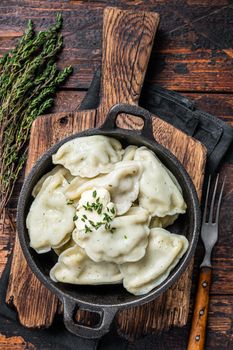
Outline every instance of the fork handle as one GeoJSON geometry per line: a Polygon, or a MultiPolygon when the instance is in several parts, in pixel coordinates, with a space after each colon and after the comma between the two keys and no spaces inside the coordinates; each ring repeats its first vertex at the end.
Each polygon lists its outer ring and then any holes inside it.
{"type": "Polygon", "coordinates": [[[200,273],[197,292],[196,296],[194,312],[193,316],[191,329],[188,343],[187,350],[202,350],[204,349],[206,330],[208,312],[210,287],[212,274],[212,269],[208,267],[201,267],[200,273]]]}

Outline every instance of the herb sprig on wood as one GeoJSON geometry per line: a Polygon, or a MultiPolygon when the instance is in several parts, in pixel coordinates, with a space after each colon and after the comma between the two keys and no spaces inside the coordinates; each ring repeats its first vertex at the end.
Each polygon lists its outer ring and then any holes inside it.
{"type": "Polygon", "coordinates": [[[0,160],[0,214],[7,204],[9,200],[19,173],[25,162],[27,155],[27,143],[29,136],[31,126],[36,117],[44,113],[52,106],[56,89],[65,81],[72,71],[72,67],[67,67],[63,70],[58,70],[56,62],[57,57],[62,48],[63,42],[61,34],[59,32],[62,25],[62,16],[58,14],[54,25],[48,30],[35,33],[32,21],[28,22],[27,30],[15,48],[9,53],[3,56],[0,61],[0,160]]]}

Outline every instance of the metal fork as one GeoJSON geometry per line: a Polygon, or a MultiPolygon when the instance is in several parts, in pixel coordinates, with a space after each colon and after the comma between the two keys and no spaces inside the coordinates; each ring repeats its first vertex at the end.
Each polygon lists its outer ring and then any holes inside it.
{"type": "Polygon", "coordinates": [[[215,183],[209,211],[209,216],[207,220],[207,211],[209,199],[211,179],[211,175],[208,180],[207,190],[203,215],[201,231],[201,236],[205,249],[205,255],[202,263],[200,266],[200,273],[196,297],[194,312],[192,322],[191,330],[190,332],[187,350],[204,350],[206,329],[209,301],[209,295],[212,273],[211,254],[214,246],[218,239],[218,229],[220,209],[226,178],[224,178],[221,188],[219,198],[217,202],[217,206],[215,220],[214,217],[214,210],[216,194],[219,180],[219,175],[218,173],[215,183]]]}

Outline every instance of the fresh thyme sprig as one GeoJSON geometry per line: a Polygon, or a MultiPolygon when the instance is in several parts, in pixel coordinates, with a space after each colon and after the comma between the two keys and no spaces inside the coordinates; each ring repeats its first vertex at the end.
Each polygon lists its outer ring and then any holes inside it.
{"type": "Polygon", "coordinates": [[[20,171],[24,165],[27,155],[27,143],[31,126],[37,116],[44,113],[52,106],[56,90],[68,77],[72,71],[72,67],[68,67],[61,71],[57,70],[56,60],[62,48],[63,42],[62,37],[59,33],[62,25],[62,19],[61,14],[58,14],[54,25],[48,30],[35,33],[32,21],[29,19],[27,28],[23,36],[16,47],[9,53],[3,56],[0,60],[0,156],[0,214],[8,202],[20,171]]]}

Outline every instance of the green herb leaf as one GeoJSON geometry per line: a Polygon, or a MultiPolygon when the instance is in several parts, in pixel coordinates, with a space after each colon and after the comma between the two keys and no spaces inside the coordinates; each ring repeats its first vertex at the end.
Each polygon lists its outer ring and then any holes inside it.
{"type": "Polygon", "coordinates": [[[93,232],[92,231],[90,228],[90,226],[89,228],[86,224],[85,227],[85,233],[93,232]]]}
{"type": "MultiPolygon", "coordinates": [[[[62,19],[61,14],[58,14],[54,25],[46,31],[35,33],[33,24],[31,20],[28,21],[27,29],[15,48],[0,60],[0,98],[1,102],[0,109],[0,157],[1,161],[0,170],[0,212],[7,204],[10,198],[19,173],[23,166],[27,157],[27,143],[29,138],[31,125],[37,116],[44,113],[52,106],[56,90],[67,78],[72,73],[72,67],[67,67],[63,70],[58,70],[56,62],[58,55],[62,48],[62,36],[58,33],[62,25],[62,19]]],[[[71,201],[66,204],[72,204],[71,201]]]]}
{"type": "Polygon", "coordinates": [[[75,214],[73,217],[73,221],[74,221],[78,220],[78,216],[75,214]]]}
{"type": "Polygon", "coordinates": [[[106,223],[105,225],[105,229],[108,230],[110,230],[111,229],[110,224],[106,223]]]}
{"type": "Polygon", "coordinates": [[[99,227],[100,227],[105,223],[101,222],[97,222],[95,225],[95,227],[98,231],[99,227]]]}
{"type": "Polygon", "coordinates": [[[100,215],[102,212],[102,206],[97,209],[97,213],[100,215]]]}
{"type": "Polygon", "coordinates": [[[103,213],[104,217],[103,216],[103,221],[109,222],[113,220],[113,218],[112,217],[107,214],[109,213],[103,213]]]}
{"type": "Polygon", "coordinates": [[[92,227],[93,226],[95,229],[96,225],[92,220],[88,220],[92,227]]]}

